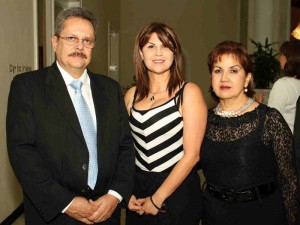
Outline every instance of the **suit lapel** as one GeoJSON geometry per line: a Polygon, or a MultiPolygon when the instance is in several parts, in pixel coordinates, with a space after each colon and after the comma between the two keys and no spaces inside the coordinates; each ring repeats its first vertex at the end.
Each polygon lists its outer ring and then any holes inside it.
{"type": "Polygon", "coordinates": [[[57,67],[56,63],[53,63],[51,67],[49,68],[46,81],[46,96],[55,104],[62,115],[70,125],[82,141],[85,142],[84,138],[79,122],[78,118],[71,99],[64,81],[57,67]]]}
{"type": "Polygon", "coordinates": [[[104,154],[108,153],[103,150],[107,149],[105,145],[105,133],[107,121],[106,122],[107,117],[106,114],[107,116],[108,99],[104,91],[104,88],[102,83],[100,83],[96,77],[97,75],[88,72],[90,79],[91,83],[91,87],[93,99],[95,110],[97,121],[97,137],[98,159],[98,177],[95,189],[99,188],[100,183],[99,181],[104,178],[103,177],[104,168],[106,168],[105,164],[108,163],[103,160],[105,158],[104,154]]]}
{"type": "Polygon", "coordinates": [[[106,121],[105,121],[107,110],[107,101],[108,101],[107,97],[104,92],[104,88],[100,82],[97,82],[97,79],[95,79],[97,75],[93,74],[88,71],[88,74],[90,78],[91,84],[91,88],[93,99],[95,110],[97,121],[97,137],[98,153],[100,148],[101,149],[100,145],[104,145],[103,144],[105,133],[105,127],[106,121]]]}

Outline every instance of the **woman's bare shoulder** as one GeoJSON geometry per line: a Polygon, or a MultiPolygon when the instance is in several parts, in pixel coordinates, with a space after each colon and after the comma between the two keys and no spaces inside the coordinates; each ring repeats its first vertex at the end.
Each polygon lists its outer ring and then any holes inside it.
{"type": "Polygon", "coordinates": [[[131,107],[134,97],[134,95],[136,90],[136,86],[131,87],[128,91],[127,89],[127,91],[124,98],[127,109],[131,107]]]}

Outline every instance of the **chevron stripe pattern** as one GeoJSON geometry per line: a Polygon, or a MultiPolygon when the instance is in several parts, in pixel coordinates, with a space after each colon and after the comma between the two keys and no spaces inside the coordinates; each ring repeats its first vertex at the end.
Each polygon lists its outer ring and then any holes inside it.
{"type": "Polygon", "coordinates": [[[164,104],[149,110],[136,110],[133,106],[131,109],[131,114],[129,120],[132,133],[134,140],[134,144],[136,151],[136,165],[141,169],[145,171],[160,172],[169,168],[178,162],[183,157],[183,119],[175,103],[175,97],[164,104]]]}

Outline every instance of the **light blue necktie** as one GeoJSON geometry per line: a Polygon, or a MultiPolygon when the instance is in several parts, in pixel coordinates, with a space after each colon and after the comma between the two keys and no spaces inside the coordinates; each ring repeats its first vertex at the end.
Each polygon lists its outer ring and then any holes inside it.
{"type": "Polygon", "coordinates": [[[74,106],[78,117],[83,134],[88,148],[89,153],[89,157],[88,180],[88,184],[91,189],[94,189],[97,179],[98,170],[97,157],[97,132],[94,125],[92,116],[87,104],[84,99],[81,92],[82,82],[79,80],[74,80],[70,85],[75,91],[75,95],[73,101],[74,106]]]}

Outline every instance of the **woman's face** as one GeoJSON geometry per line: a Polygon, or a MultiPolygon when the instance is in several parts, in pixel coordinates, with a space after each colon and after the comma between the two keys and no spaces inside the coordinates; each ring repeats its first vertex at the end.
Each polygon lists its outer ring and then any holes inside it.
{"type": "Polygon", "coordinates": [[[160,41],[156,33],[153,33],[150,38],[148,42],[146,44],[140,51],[141,58],[144,60],[144,63],[147,68],[149,73],[157,74],[161,74],[168,73],[173,62],[174,58],[174,53],[160,41]]]}
{"type": "Polygon", "coordinates": [[[247,87],[251,79],[251,73],[247,74],[236,57],[231,54],[225,54],[221,56],[220,60],[213,65],[211,76],[211,81],[214,93],[221,99],[219,100],[226,99],[231,99],[236,98],[242,95],[245,95],[244,88],[247,87]]]}

